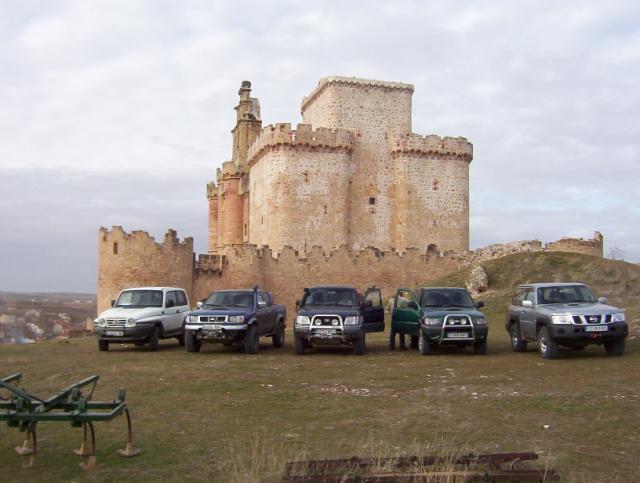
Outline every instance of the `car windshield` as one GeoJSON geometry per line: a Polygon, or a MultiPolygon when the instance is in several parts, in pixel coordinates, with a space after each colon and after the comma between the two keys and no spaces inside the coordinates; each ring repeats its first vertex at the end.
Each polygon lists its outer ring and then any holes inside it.
{"type": "Polygon", "coordinates": [[[159,290],[128,290],[121,293],[114,306],[116,307],[129,308],[154,307],[162,307],[163,299],[163,293],[159,290]]]}
{"type": "Polygon", "coordinates": [[[253,305],[253,292],[249,291],[218,291],[210,294],[204,304],[204,308],[224,308],[235,307],[248,308],[253,305]]]}
{"type": "Polygon", "coordinates": [[[423,293],[421,303],[422,307],[454,307],[475,308],[475,304],[467,291],[463,289],[448,289],[426,289],[423,293]]]}
{"type": "Polygon", "coordinates": [[[346,288],[316,288],[310,290],[304,302],[304,305],[340,306],[353,306],[358,305],[357,293],[354,289],[346,288]]]}
{"type": "Polygon", "coordinates": [[[558,286],[542,287],[537,289],[538,304],[577,303],[593,303],[597,301],[594,295],[589,288],[584,285],[570,285],[568,286],[558,286]]]}

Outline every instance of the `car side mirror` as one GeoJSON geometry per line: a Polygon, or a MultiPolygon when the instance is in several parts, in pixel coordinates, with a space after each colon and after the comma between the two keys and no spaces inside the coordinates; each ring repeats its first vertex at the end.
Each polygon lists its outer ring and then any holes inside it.
{"type": "Polygon", "coordinates": [[[170,308],[175,306],[175,302],[172,300],[170,300],[166,302],[166,308],[170,308]]]}
{"type": "Polygon", "coordinates": [[[373,305],[373,301],[369,299],[364,301],[363,305],[365,308],[372,307],[373,305]]]}
{"type": "Polygon", "coordinates": [[[203,307],[203,302],[199,301],[198,300],[197,304],[196,304],[198,309],[202,309],[203,307]]]}
{"type": "Polygon", "coordinates": [[[115,299],[112,299],[111,302],[111,307],[114,307],[115,305],[115,301],[116,303],[115,299]]]}
{"type": "Polygon", "coordinates": [[[408,301],[407,307],[414,310],[418,310],[419,307],[418,306],[416,302],[412,301],[410,301],[409,303],[408,301]]]}
{"type": "Polygon", "coordinates": [[[529,300],[523,300],[522,302],[522,306],[525,307],[533,307],[533,302],[529,300]]]}
{"type": "Polygon", "coordinates": [[[607,304],[608,299],[605,297],[599,297],[598,300],[599,303],[603,304],[607,304]]]}
{"type": "Polygon", "coordinates": [[[478,308],[482,308],[485,307],[485,303],[483,301],[479,301],[476,303],[476,307],[478,308]]]}

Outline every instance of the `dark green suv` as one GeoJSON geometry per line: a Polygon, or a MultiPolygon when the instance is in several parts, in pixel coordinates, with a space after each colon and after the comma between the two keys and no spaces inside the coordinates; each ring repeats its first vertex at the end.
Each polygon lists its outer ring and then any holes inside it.
{"type": "Polygon", "coordinates": [[[444,345],[461,347],[472,346],[475,354],[486,354],[488,330],[486,317],[477,309],[484,306],[483,302],[475,303],[465,288],[447,288],[425,287],[418,290],[417,294],[406,288],[399,288],[392,302],[392,318],[389,345],[389,350],[395,350],[397,334],[400,339],[400,348],[404,349],[406,335],[410,335],[412,348],[418,348],[420,353],[424,355],[433,353],[437,346],[444,345]]]}

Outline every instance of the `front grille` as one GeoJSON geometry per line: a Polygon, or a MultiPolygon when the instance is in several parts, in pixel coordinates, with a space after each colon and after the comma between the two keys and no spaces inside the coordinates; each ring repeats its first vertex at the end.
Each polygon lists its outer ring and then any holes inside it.
{"type": "Polygon", "coordinates": [[[200,316],[199,319],[200,322],[221,323],[223,323],[227,321],[227,316],[200,316]]]}
{"type": "Polygon", "coordinates": [[[106,319],[106,326],[109,327],[124,327],[126,322],[126,319],[106,319]]]}
{"type": "Polygon", "coordinates": [[[583,324],[583,320],[582,320],[581,316],[575,315],[573,316],[572,317],[575,324],[583,324]]]}
{"type": "Polygon", "coordinates": [[[607,314],[606,317],[605,321],[608,323],[612,321],[612,316],[611,314],[607,314]]]}

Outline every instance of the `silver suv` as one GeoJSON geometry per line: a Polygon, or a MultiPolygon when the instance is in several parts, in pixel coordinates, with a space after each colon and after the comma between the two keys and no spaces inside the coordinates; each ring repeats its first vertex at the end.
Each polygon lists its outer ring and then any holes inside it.
{"type": "Polygon", "coordinates": [[[159,339],[176,337],[181,345],[184,345],[184,319],[190,309],[185,289],[172,287],[142,287],[123,290],[116,299],[111,302],[112,308],[102,312],[94,322],[94,333],[98,338],[98,343],[100,351],[107,351],[111,342],[121,343],[126,342],[133,342],[137,347],[147,344],[150,351],[158,350],[159,339]]]}
{"type": "Polygon", "coordinates": [[[625,340],[628,335],[628,328],[623,310],[606,304],[606,299],[602,297],[598,299],[586,285],[577,283],[537,283],[518,286],[507,312],[506,328],[510,335],[512,348],[517,352],[525,352],[529,341],[537,341],[540,354],[543,358],[552,359],[559,356],[559,345],[580,351],[590,344],[603,345],[608,356],[621,356],[625,348],[625,340]]]}

